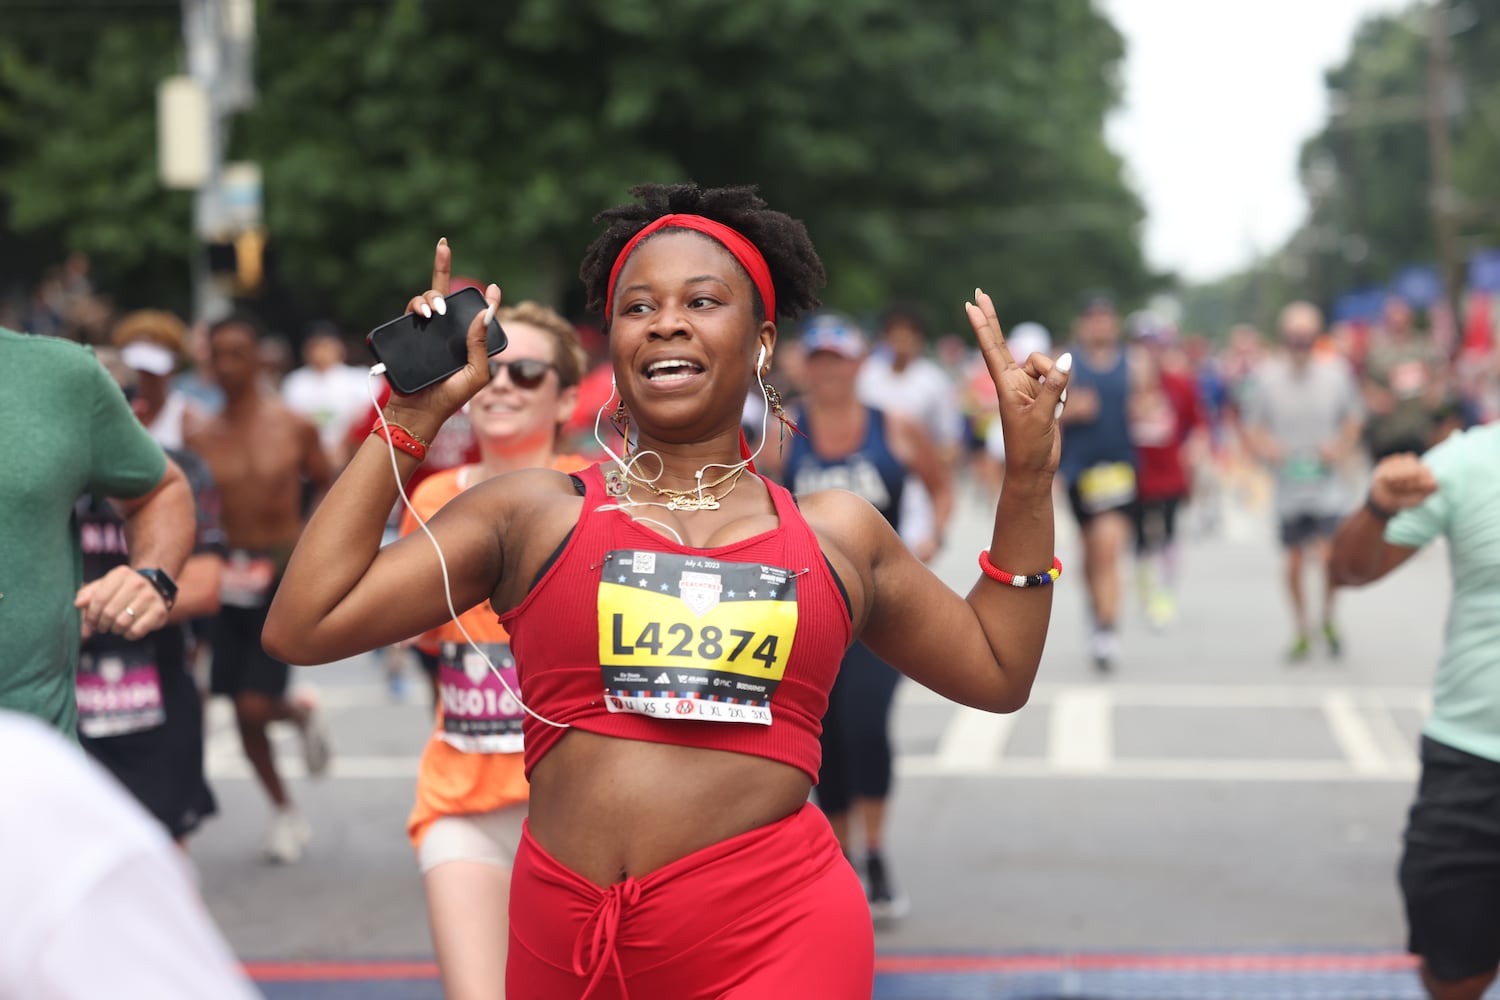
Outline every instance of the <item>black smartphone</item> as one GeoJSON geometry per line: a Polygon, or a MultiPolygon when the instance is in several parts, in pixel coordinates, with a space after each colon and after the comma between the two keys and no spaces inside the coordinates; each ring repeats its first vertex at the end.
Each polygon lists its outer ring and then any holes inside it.
{"type": "MultiPolygon", "coordinates": [[[[385,376],[396,393],[409,395],[445,379],[463,368],[467,360],[466,334],[474,318],[488,307],[483,294],[476,286],[467,287],[445,296],[446,314],[425,318],[419,313],[409,313],[375,328],[367,336],[367,343],[376,359],[386,367],[385,376]]],[[[487,332],[487,354],[492,356],[506,349],[508,340],[498,321],[492,319],[487,332]]]]}

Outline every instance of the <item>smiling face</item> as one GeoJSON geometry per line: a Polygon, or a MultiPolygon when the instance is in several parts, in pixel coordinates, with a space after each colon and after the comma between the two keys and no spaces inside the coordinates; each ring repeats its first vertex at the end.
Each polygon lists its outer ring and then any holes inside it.
{"type": "Polygon", "coordinates": [[[559,423],[569,418],[577,401],[577,387],[561,388],[556,367],[556,339],[546,331],[528,323],[512,321],[505,324],[508,346],[504,352],[491,360],[494,374],[489,383],[474,396],[469,405],[470,420],[475,434],[488,443],[509,446],[528,446],[552,440],[559,423]],[[538,365],[546,365],[539,382],[530,387],[523,386],[538,365]]]}
{"type": "Polygon", "coordinates": [[[753,381],[760,346],[766,347],[765,366],[769,366],[775,341],[774,323],[755,320],[755,292],[748,276],[724,246],[697,232],[666,230],[639,245],[619,273],[610,328],[611,355],[619,391],[633,420],[647,432],[677,443],[703,439],[738,426],[746,393],[753,381]]]}

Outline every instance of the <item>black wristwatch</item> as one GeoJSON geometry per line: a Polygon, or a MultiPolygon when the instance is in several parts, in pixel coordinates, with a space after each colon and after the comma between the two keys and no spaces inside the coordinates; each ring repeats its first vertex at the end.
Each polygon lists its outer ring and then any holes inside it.
{"type": "Polygon", "coordinates": [[[148,580],[162,597],[168,610],[174,606],[178,591],[177,585],[165,571],[157,568],[143,568],[136,571],[148,580]]]}

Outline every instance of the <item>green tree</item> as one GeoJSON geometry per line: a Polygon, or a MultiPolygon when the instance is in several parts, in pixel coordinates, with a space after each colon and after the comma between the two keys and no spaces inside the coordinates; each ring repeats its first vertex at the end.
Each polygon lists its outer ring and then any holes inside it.
{"type": "MultiPolygon", "coordinates": [[[[537,297],[577,311],[576,264],[594,231],[590,218],[643,179],[758,184],[769,201],[805,219],[830,269],[829,305],[865,315],[897,297],[926,303],[940,329],[962,329],[961,304],[977,282],[994,294],[1009,318],[1064,324],[1080,289],[1107,285],[1128,299],[1155,284],[1138,248],[1142,209],[1103,138],[1104,117],[1116,102],[1123,40],[1088,0],[944,0],[918,5],[888,0],[764,0],[515,0],[492,4],[399,0],[388,4],[263,2],[258,10],[258,103],[233,123],[232,156],[261,162],[274,269],[302,300],[301,309],[363,328],[391,314],[424,280],[434,240],[448,237],[460,272],[501,280],[512,297],[537,297]]],[[[70,43],[30,48],[31,18],[0,52],[0,92],[13,107],[0,115],[0,179],[15,196],[3,225],[18,234],[62,232],[66,244],[136,269],[127,294],[153,295],[186,283],[187,199],[148,189],[154,171],[152,94],[178,49],[172,21],[114,18],[106,35],[74,34],[70,43]],[[64,177],[109,190],[132,178],[123,198],[71,199],[64,177]],[[118,149],[93,148],[88,129],[103,123],[118,149]],[[38,127],[51,116],[68,117],[65,141],[38,127]],[[125,249],[114,237],[138,228],[149,238],[125,249]]]]}

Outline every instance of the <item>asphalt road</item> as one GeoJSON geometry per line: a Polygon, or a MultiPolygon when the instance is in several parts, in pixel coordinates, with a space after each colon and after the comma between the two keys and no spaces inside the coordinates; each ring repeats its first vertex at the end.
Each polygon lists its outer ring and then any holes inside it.
{"type": "MultiPolygon", "coordinates": [[[[1393,872],[1416,770],[1414,750],[1440,640],[1447,595],[1446,557],[1440,548],[1419,554],[1391,580],[1338,597],[1346,655],[1291,667],[1281,660],[1290,632],[1269,516],[1227,500],[1216,533],[1204,533],[1187,517],[1178,621],[1163,632],[1148,629],[1132,596],[1119,669],[1102,679],[1088,663],[1076,538],[1064,512],[1059,517],[1059,552],[1067,568],[1056,592],[1053,626],[1034,698],[1014,717],[993,717],[958,708],[905,681],[894,725],[900,752],[887,851],[895,877],[913,902],[908,918],[877,933],[882,956],[1071,954],[1358,953],[1398,956],[1405,936],[1393,872]]],[[[408,701],[393,700],[379,665],[368,657],[298,673],[319,688],[333,728],[337,755],[329,778],[304,779],[291,732],[277,738],[295,795],[314,827],[314,840],[303,862],[293,867],[270,867],[257,859],[269,809],[240,757],[224,704],[214,706],[209,754],[221,812],[191,844],[209,907],[238,953],[248,961],[423,959],[431,956],[419,881],[404,831],[419,751],[429,732],[430,713],[413,674],[408,701]]],[[[988,536],[988,510],[970,493],[935,568],[961,592],[976,579],[975,555],[988,536]]],[[[882,997],[961,994],[907,993],[889,976],[882,997]]],[[[1176,996],[1160,989],[1112,995],[1176,996]]]]}

